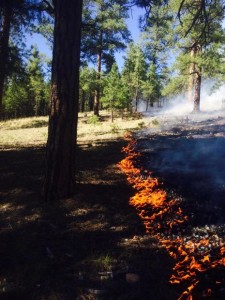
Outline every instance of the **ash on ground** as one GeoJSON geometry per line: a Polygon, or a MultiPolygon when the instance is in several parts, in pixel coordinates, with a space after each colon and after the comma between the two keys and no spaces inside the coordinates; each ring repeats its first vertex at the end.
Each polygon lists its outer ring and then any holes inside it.
{"type": "Polygon", "coordinates": [[[139,132],[136,136],[138,151],[142,154],[138,162],[144,170],[150,171],[152,177],[157,177],[162,184],[163,189],[167,191],[168,197],[180,198],[182,209],[188,220],[186,224],[174,231],[174,236],[167,232],[161,233],[161,239],[168,239],[176,241],[181,238],[184,249],[189,249],[191,244],[194,248],[194,256],[202,261],[207,257],[211,261],[215,260],[218,268],[207,269],[204,275],[194,292],[196,299],[201,299],[204,295],[204,288],[207,286],[212,286],[212,294],[208,295],[210,299],[224,299],[225,281],[224,275],[220,275],[221,279],[216,278],[218,271],[224,272],[224,260],[220,255],[224,256],[225,242],[225,131],[225,112],[211,114],[201,113],[197,115],[173,116],[158,115],[157,117],[151,117],[148,128],[139,132]],[[207,273],[216,273],[211,276],[207,273]],[[205,282],[207,276],[207,285],[205,282]]]}
{"type": "Polygon", "coordinates": [[[165,189],[181,195],[185,202],[195,226],[214,225],[223,225],[225,221],[225,123],[225,116],[221,114],[212,114],[186,115],[181,117],[157,115],[158,126],[148,128],[139,132],[137,136],[138,142],[138,147],[142,154],[141,163],[144,168],[152,172],[153,176],[157,177],[163,182],[165,189]]]}

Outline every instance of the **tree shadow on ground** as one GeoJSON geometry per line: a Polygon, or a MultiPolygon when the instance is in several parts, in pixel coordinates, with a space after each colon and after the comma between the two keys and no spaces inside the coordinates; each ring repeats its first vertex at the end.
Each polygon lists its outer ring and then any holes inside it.
{"type": "Polygon", "coordinates": [[[177,295],[168,284],[169,275],[172,266],[170,259],[163,249],[152,239],[146,236],[144,228],[135,211],[128,203],[129,199],[133,192],[116,166],[122,157],[121,150],[123,144],[122,140],[113,142],[99,142],[96,147],[86,147],[80,146],[77,153],[77,180],[76,193],[72,198],[53,203],[44,203],[41,198],[41,189],[44,171],[44,156],[45,150],[41,148],[27,148],[11,150],[5,150],[0,153],[1,189],[0,212],[1,216],[0,247],[0,299],[77,299],[84,296],[86,290],[91,283],[81,278],[87,276],[89,280],[99,272],[113,268],[118,271],[118,278],[112,281],[109,288],[110,293],[102,299],[166,299],[170,300],[175,299],[177,295]],[[130,270],[139,276],[137,282],[128,282],[124,276],[130,270]]]}

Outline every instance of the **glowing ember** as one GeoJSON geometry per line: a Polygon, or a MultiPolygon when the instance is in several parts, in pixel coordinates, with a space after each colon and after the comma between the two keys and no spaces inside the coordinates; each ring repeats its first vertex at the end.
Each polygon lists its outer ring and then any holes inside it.
{"type": "MultiPolygon", "coordinates": [[[[121,161],[119,165],[120,169],[126,174],[128,182],[132,185],[136,192],[134,196],[130,198],[130,204],[135,207],[146,228],[146,232],[155,237],[167,250],[171,257],[175,259],[176,263],[173,269],[174,273],[171,276],[170,283],[182,285],[184,289],[178,300],[192,300],[194,291],[200,284],[200,274],[205,274],[210,270],[216,268],[220,268],[225,266],[225,244],[214,234],[209,234],[205,237],[198,236],[192,240],[179,236],[173,237],[173,230],[189,220],[184,214],[180,206],[181,202],[177,199],[168,199],[167,193],[163,190],[157,178],[152,177],[151,173],[136,166],[138,158],[142,155],[137,150],[137,142],[129,135],[125,138],[129,141],[128,146],[122,149],[126,154],[126,158],[121,161]]],[[[201,297],[209,297],[213,295],[213,290],[208,287],[202,291],[201,297]]],[[[215,285],[221,285],[225,282],[215,279],[215,285]]]]}

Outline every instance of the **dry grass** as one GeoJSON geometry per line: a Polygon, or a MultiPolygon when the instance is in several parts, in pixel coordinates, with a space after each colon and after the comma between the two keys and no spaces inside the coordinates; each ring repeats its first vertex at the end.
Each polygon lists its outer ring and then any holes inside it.
{"type": "MultiPolygon", "coordinates": [[[[111,122],[109,113],[104,110],[101,114],[101,120],[98,122],[90,122],[92,113],[85,114],[79,113],[78,130],[78,144],[82,143],[93,144],[96,140],[101,141],[123,137],[125,132],[131,130],[139,130],[149,125],[150,120],[142,117],[136,119],[132,116],[123,120],[121,117],[116,117],[114,123],[111,122]]],[[[42,146],[46,144],[47,136],[48,117],[31,117],[27,118],[24,118],[4,121],[0,122],[0,149],[8,148],[38,146],[42,146]]]]}
{"type": "Polygon", "coordinates": [[[42,146],[46,143],[47,135],[47,125],[48,117],[33,117],[31,118],[24,118],[4,121],[0,122],[0,148],[4,149],[5,148],[9,148],[33,146],[42,146]]]}

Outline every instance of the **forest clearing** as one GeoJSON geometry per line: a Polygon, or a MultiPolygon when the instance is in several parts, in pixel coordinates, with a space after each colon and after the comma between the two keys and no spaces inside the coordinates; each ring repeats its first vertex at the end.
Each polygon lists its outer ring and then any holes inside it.
{"type": "MultiPolygon", "coordinates": [[[[79,118],[77,165],[77,191],[73,197],[60,201],[53,206],[41,200],[41,191],[44,175],[44,166],[46,127],[46,118],[32,118],[1,122],[1,236],[1,262],[0,299],[155,299],[177,299],[186,285],[185,281],[179,288],[169,283],[176,260],[168,254],[164,245],[156,238],[154,230],[145,228],[143,221],[138,215],[138,211],[129,204],[129,198],[134,196],[135,190],[126,182],[126,178],[117,165],[126,156],[120,151],[128,142],[123,138],[129,130],[137,140],[143,157],[138,163],[148,169],[164,183],[162,187],[169,194],[182,199],[181,204],[185,214],[190,218],[187,224],[169,231],[158,231],[167,239],[171,233],[175,241],[175,235],[190,235],[193,242],[200,234],[211,235],[211,243],[224,243],[224,209],[221,201],[224,197],[224,173],[220,173],[222,180],[219,187],[210,181],[215,178],[198,166],[209,163],[209,157],[197,165],[198,155],[211,155],[212,151],[219,151],[209,146],[201,148],[200,154],[197,154],[197,145],[191,159],[187,159],[189,149],[181,158],[179,142],[184,148],[186,140],[203,142],[206,138],[216,146],[215,138],[223,142],[225,133],[225,119],[220,114],[182,117],[160,115],[140,117],[134,121],[130,118],[126,120],[116,119],[116,131],[110,120],[110,116],[105,111],[99,124],[87,124],[88,116],[81,114],[79,118]],[[184,165],[193,165],[189,172],[185,172],[184,165]]],[[[223,299],[224,274],[221,265],[214,274],[210,269],[200,276],[204,283],[195,292],[196,299],[201,299],[201,295],[209,286],[214,289],[207,299],[223,299]],[[214,285],[213,280],[221,282],[219,286],[214,285]]],[[[212,162],[215,170],[218,164],[214,157],[212,162]]],[[[164,224],[169,216],[165,216],[160,222],[164,224]]]]}

